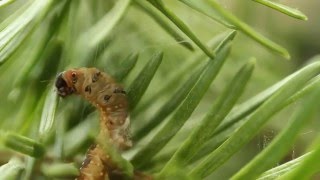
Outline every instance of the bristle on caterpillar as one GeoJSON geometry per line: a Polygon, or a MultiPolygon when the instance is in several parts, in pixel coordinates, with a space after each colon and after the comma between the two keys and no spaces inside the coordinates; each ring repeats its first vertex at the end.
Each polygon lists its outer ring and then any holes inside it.
{"type": "MultiPolygon", "coordinates": [[[[131,147],[132,143],[130,139],[128,130],[130,123],[130,119],[128,115],[128,103],[126,93],[121,85],[117,84],[113,78],[107,74],[95,68],[79,68],[77,69],[70,69],[59,74],[55,83],[59,96],[64,97],[74,94],[80,95],[96,107],[100,113],[100,137],[109,137],[111,141],[118,150],[123,150],[131,147]]],[[[111,161],[110,163],[107,156],[99,145],[95,145],[88,150],[87,155],[80,170],[80,175],[77,179],[105,179],[105,176],[108,176],[108,172],[112,171],[114,168],[111,161]]]]}

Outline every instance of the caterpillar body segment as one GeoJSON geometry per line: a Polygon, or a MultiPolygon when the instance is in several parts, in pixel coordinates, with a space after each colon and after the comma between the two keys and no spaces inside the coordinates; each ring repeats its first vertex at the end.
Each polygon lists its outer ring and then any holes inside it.
{"type": "MultiPolygon", "coordinates": [[[[107,74],[95,68],[80,68],[76,69],[70,69],[59,74],[56,80],[55,85],[57,89],[57,93],[62,97],[66,97],[72,94],[78,94],[87,100],[99,110],[100,116],[100,132],[99,134],[100,138],[108,138],[119,151],[130,148],[132,143],[129,137],[129,130],[130,120],[128,112],[128,103],[126,93],[121,85],[117,84],[113,78],[107,74]]],[[[99,144],[90,147],[80,170],[80,175],[77,179],[86,180],[96,179],[98,180],[108,178],[108,174],[117,169],[115,165],[110,161],[108,156],[104,151],[99,144]]]]}

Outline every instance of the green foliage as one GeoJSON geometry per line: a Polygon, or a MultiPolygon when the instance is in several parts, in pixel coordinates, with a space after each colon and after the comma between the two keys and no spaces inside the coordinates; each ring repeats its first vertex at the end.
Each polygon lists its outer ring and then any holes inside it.
{"type": "MultiPolygon", "coordinates": [[[[43,104],[43,109],[40,121],[39,134],[40,137],[42,137],[49,133],[52,129],[53,128],[53,124],[55,117],[55,112],[58,105],[58,96],[54,91],[53,89],[50,89],[47,94],[47,96],[45,99],[44,106],[43,104]]],[[[51,86],[53,86],[52,84],[51,86]]]]}
{"type": "Polygon", "coordinates": [[[2,1],[0,4],[0,8],[2,8],[6,6],[7,5],[8,5],[14,1],[15,0],[4,0],[6,1],[2,1]]]}
{"type": "Polygon", "coordinates": [[[312,148],[314,148],[314,149],[309,156],[305,158],[305,159],[301,164],[297,165],[297,167],[291,171],[286,172],[284,175],[279,178],[280,179],[284,180],[285,179],[299,178],[300,179],[311,179],[313,175],[314,175],[318,172],[319,162],[318,160],[320,159],[320,152],[319,139],[317,139],[316,142],[317,142],[317,146],[312,148]]]}
{"type": "Polygon", "coordinates": [[[73,177],[78,175],[79,173],[79,172],[76,166],[72,163],[57,163],[53,164],[43,164],[41,168],[42,173],[46,175],[44,176],[56,178],[60,178],[73,177]]]}
{"type": "Polygon", "coordinates": [[[43,156],[45,152],[45,148],[43,144],[41,144],[34,140],[14,133],[8,132],[10,133],[2,133],[3,135],[3,143],[5,146],[14,150],[30,156],[38,158],[43,156]]]}
{"type": "Polygon", "coordinates": [[[214,131],[221,122],[229,112],[243,92],[244,88],[250,77],[254,67],[253,61],[250,61],[243,67],[239,71],[226,89],[219,98],[214,105],[209,111],[206,116],[202,121],[202,122],[191,134],[181,147],[177,150],[173,156],[163,169],[160,176],[170,171],[176,166],[181,168],[187,164],[187,163],[200,148],[212,135],[214,131]]]}
{"type": "Polygon", "coordinates": [[[209,87],[211,83],[215,78],[222,66],[225,60],[229,53],[230,49],[230,44],[226,45],[217,55],[216,59],[210,59],[206,66],[206,67],[203,73],[192,89],[182,103],[173,116],[165,125],[152,139],[150,143],[142,149],[133,157],[132,162],[137,167],[141,166],[145,163],[162,149],[166,144],[180,129],[188,119],[191,115],[209,87]]]}
{"type": "MultiPolygon", "coordinates": [[[[149,121],[141,128],[134,134],[133,138],[135,141],[139,140],[144,136],[147,134],[157,126],[170,114],[174,111],[176,107],[178,107],[190,92],[193,87],[198,80],[200,76],[205,69],[205,67],[201,67],[193,73],[185,83],[180,86],[180,87],[172,96],[149,121]]],[[[216,52],[220,50],[224,45],[226,43],[227,43],[234,38],[235,32],[231,32],[231,33],[226,36],[226,37],[219,45],[215,50],[216,52]]]]}
{"type": "Polygon", "coordinates": [[[299,164],[307,158],[311,153],[312,152],[309,152],[295,159],[278,166],[267,171],[261,175],[258,179],[262,180],[262,179],[266,180],[267,179],[275,179],[279,177],[288,172],[290,172],[294,170],[297,166],[299,164]]]}
{"type": "MultiPolygon", "coordinates": [[[[152,5],[160,11],[169,19],[182,31],[196,44],[197,44],[200,49],[207,55],[211,58],[214,58],[215,54],[212,54],[206,45],[203,44],[199,39],[190,29],[181,19],[176,16],[174,12],[167,8],[161,0],[148,0],[152,5]]],[[[135,0],[138,1],[140,0],[135,0]]]]}
{"type": "Polygon", "coordinates": [[[290,56],[286,49],[277,44],[253,30],[252,28],[227,11],[216,2],[213,0],[200,0],[199,2],[186,0],[179,0],[187,4],[191,7],[196,9],[210,17],[214,19],[214,20],[218,19],[221,21],[217,21],[225,25],[228,23],[228,24],[232,24],[233,28],[237,30],[241,31],[266,47],[272,50],[289,59],[291,57],[290,56]],[[207,10],[208,5],[212,9],[208,10],[207,10]],[[221,18],[216,18],[216,16],[220,17],[221,18]],[[223,19],[223,21],[221,20],[220,19],[223,19]]]}
{"type": "Polygon", "coordinates": [[[161,18],[161,13],[152,8],[150,8],[150,5],[145,1],[134,1],[135,6],[136,5],[144,11],[157,22],[165,31],[169,33],[170,37],[171,36],[178,42],[182,45],[190,50],[194,50],[194,49],[191,43],[188,42],[181,34],[177,29],[173,28],[171,24],[168,21],[168,20],[162,17],[161,18]]]}
{"type": "MultiPolygon", "coordinates": [[[[263,150],[260,154],[233,177],[233,179],[250,179],[257,178],[258,175],[274,165],[280,160],[282,156],[284,156],[286,152],[293,144],[295,139],[305,123],[308,123],[315,111],[317,106],[317,102],[319,98],[316,96],[320,93],[314,93],[305,101],[302,106],[306,109],[300,109],[295,115],[289,124],[285,128],[272,142],[267,148],[263,150]]],[[[315,92],[319,91],[319,87],[317,87],[315,92]]]]}
{"type": "MultiPolygon", "coordinates": [[[[0,15],[3,20],[0,24],[0,75],[2,99],[0,103],[0,165],[0,179],[29,179],[76,178],[81,161],[89,145],[95,141],[99,143],[126,178],[131,179],[136,172],[148,173],[156,179],[221,179],[225,178],[240,179],[304,179],[313,177],[320,169],[319,158],[320,152],[319,137],[312,137],[308,144],[299,136],[304,127],[317,132],[317,126],[309,127],[314,123],[312,117],[318,117],[317,111],[320,93],[320,57],[316,56],[310,59],[308,65],[300,66],[293,70],[296,55],[301,45],[292,44],[286,45],[292,52],[293,62],[281,62],[281,57],[260,50],[254,41],[260,44],[268,50],[286,58],[290,57],[288,51],[277,43],[256,31],[252,25],[226,5],[213,0],[190,1],[192,0],[168,1],[156,0],[78,1],[64,0],[60,1],[46,0],[12,1],[0,1],[0,15]],[[109,140],[96,138],[98,130],[98,114],[91,105],[76,97],[64,99],[58,98],[53,83],[57,74],[71,67],[94,66],[107,72],[124,85],[129,97],[133,145],[129,151],[118,152],[109,140]],[[250,145],[266,128],[283,129],[268,146],[256,155],[252,153],[250,145]],[[227,170],[225,163],[232,157],[242,159],[234,155],[242,150],[248,152],[246,162],[238,163],[232,159],[232,166],[237,172],[219,174],[220,169],[227,170]],[[298,157],[279,165],[294,145],[302,149],[298,157]],[[296,109],[293,117],[290,113],[290,108],[296,109]],[[276,124],[280,124],[280,128],[275,128],[276,124]],[[283,121],[289,119],[288,125],[283,121]],[[275,122],[271,119],[283,120],[275,122]]],[[[261,4],[296,19],[307,20],[307,16],[301,12],[288,6],[267,0],[254,0],[257,8],[261,4]]],[[[273,38],[280,43],[295,36],[289,33],[284,38],[277,34],[273,38]]],[[[266,28],[270,33],[274,33],[274,27],[272,23],[266,28]]],[[[303,57],[306,62],[310,57],[303,57]]],[[[242,7],[247,10],[252,8],[242,7]]]]}
{"type": "Polygon", "coordinates": [[[161,52],[157,52],[152,58],[148,64],[146,64],[142,71],[139,73],[137,77],[132,83],[128,89],[128,95],[131,109],[133,109],[137,104],[148,87],[151,81],[162,61],[163,55],[163,53],[161,52]]]}
{"type": "Polygon", "coordinates": [[[300,11],[296,9],[291,8],[282,4],[281,4],[267,0],[254,0],[254,1],[262,4],[269,7],[274,9],[280,12],[288,15],[289,16],[299,19],[303,20],[307,20],[308,19],[306,15],[305,15],[300,11]]]}
{"type": "Polygon", "coordinates": [[[1,174],[0,177],[2,179],[6,179],[11,180],[16,179],[24,168],[23,162],[22,162],[15,158],[13,158],[7,163],[1,166],[0,169],[1,174]]]}
{"type": "Polygon", "coordinates": [[[126,77],[135,66],[137,62],[138,56],[138,54],[130,54],[127,58],[122,61],[119,66],[120,69],[117,69],[115,73],[114,72],[114,77],[120,82],[126,77]]]}
{"type": "Polygon", "coordinates": [[[319,73],[320,67],[320,62],[309,65],[304,72],[289,81],[282,87],[254,112],[248,118],[245,123],[220,146],[214,151],[200,164],[191,171],[191,175],[197,177],[205,177],[221,165],[228,159],[255,135],[264,123],[273,115],[278,111],[284,107],[284,101],[298,91],[300,87],[313,77],[319,73]]]}

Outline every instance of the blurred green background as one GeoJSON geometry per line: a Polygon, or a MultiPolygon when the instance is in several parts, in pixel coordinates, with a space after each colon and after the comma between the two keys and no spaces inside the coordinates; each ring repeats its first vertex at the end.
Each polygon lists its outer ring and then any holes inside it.
{"type": "MultiPolygon", "coordinates": [[[[57,73],[72,67],[89,66],[94,66],[113,74],[117,74],[117,68],[121,67],[121,62],[132,53],[139,53],[139,58],[136,65],[132,71],[122,83],[128,87],[133,80],[154,53],[160,50],[164,52],[164,58],[147,91],[138,105],[142,106],[144,101],[157,92],[168,79],[183,66],[191,63],[194,53],[203,53],[193,44],[195,50],[191,51],[180,45],[158,24],[136,6],[130,6],[122,18],[103,39],[100,44],[91,47],[89,43],[94,37],[82,36],[112,8],[116,1],[107,1],[97,0],[93,2],[85,0],[76,1],[71,1],[69,9],[64,15],[63,7],[64,0],[58,5],[49,7],[49,14],[44,19],[36,23],[34,29],[7,61],[0,66],[0,79],[1,83],[0,92],[2,96],[0,103],[0,126],[2,130],[11,131],[36,139],[44,100],[54,80],[57,73]],[[84,37],[86,47],[81,47],[80,37],[84,37]],[[53,17],[59,20],[52,21],[53,17]]],[[[320,47],[320,28],[319,13],[320,1],[316,0],[303,1],[299,0],[279,0],[278,2],[300,10],[308,16],[308,21],[303,21],[292,18],[252,1],[242,0],[237,1],[225,0],[218,0],[220,4],[260,33],[286,48],[292,57],[288,60],[271,52],[241,32],[234,38],[231,54],[222,69],[215,82],[210,88],[191,118],[196,120],[186,122],[184,131],[180,132],[167,146],[175,144],[185,137],[189,130],[194,128],[198,121],[204,114],[242,64],[252,57],[257,58],[257,65],[250,82],[239,102],[242,102],[265,89],[308,63],[308,59],[318,54],[320,47]]],[[[297,104],[293,104],[274,117],[256,137],[222,167],[208,178],[227,179],[263,149],[278,133],[296,109],[297,104]]],[[[206,43],[215,36],[226,31],[225,27],[183,4],[177,1],[165,0],[165,4],[188,25],[201,41],[206,43]]],[[[91,110],[89,105],[76,97],[72,97],[71,100],[61,100],[59,105],[56,126],[63,128],[66,132],[87,118],[86,113],[91,110]]],[[[313,121],[299,134],[299,139],[283,162],[290,160],[301,155],[311,140],[316,136],[320,126],[318,121],[313,121]]],[[[152,105],[137,114],[132,121],[132,132],[139,128],[144,121],[151,118],[164,102],[170,97],[170,93],[165,93],[152,101],[152,105]],[[139,118],[139,124],[134,122],[139,118]]],[[[18,0],[0,9],[0,22],[4,24],[12,22],[6,20],[28,2],[22,0],[18,0]]],[[[59,132],[51,133],[45,142],[50,147],[49,159],[59,159],[59,146],[55,137],[59,132]]],[[[92,134],[87,142],[82,145],[77,156],[65,159],[79,163],[85,150],[95,133],[94,129],[97,113],[91,116],[93,122],[88,131],[92,134]]],[[[4,147],[0,148],[0,164],[5,164],[14,153],[4,147]]],[[[191,73],[191,69],[178,83],[170,85],[170,89],[175,90],[191,73]]],[[[143,146],[149,141],[145,140],[137,145],[143,146]]],[[[106,24],[103,28],[108,28],[106,24]]]]}

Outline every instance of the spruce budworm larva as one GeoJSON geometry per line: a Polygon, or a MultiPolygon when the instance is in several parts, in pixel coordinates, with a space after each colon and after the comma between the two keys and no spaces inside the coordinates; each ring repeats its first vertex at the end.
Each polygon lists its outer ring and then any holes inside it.
{"type": "MultiPolygon", "coordinates": [[[[55,85],[57,89],[57,92],[62,98],[72,94],[78,94],[87,100],[99,110],[100,114],[100,132],[99,136],[105,137],[109,137],[114,146],[120,151],[131,147],[132,143],[129,137],[128,129],[130,124],[130,120],[128,114],[128,105],[126,93],[121,85],[117,84],[113,78],[107,74],[95,68],[80,68],[76,69],[70,69],[59,74],[56,80],[55,85]]],[[[85,159],[82,165],[78,179],[104,179],[113,168],[112,162],[108,161],[108,157],[98,143],[90,147],[88,151],[85,159]]]]}

